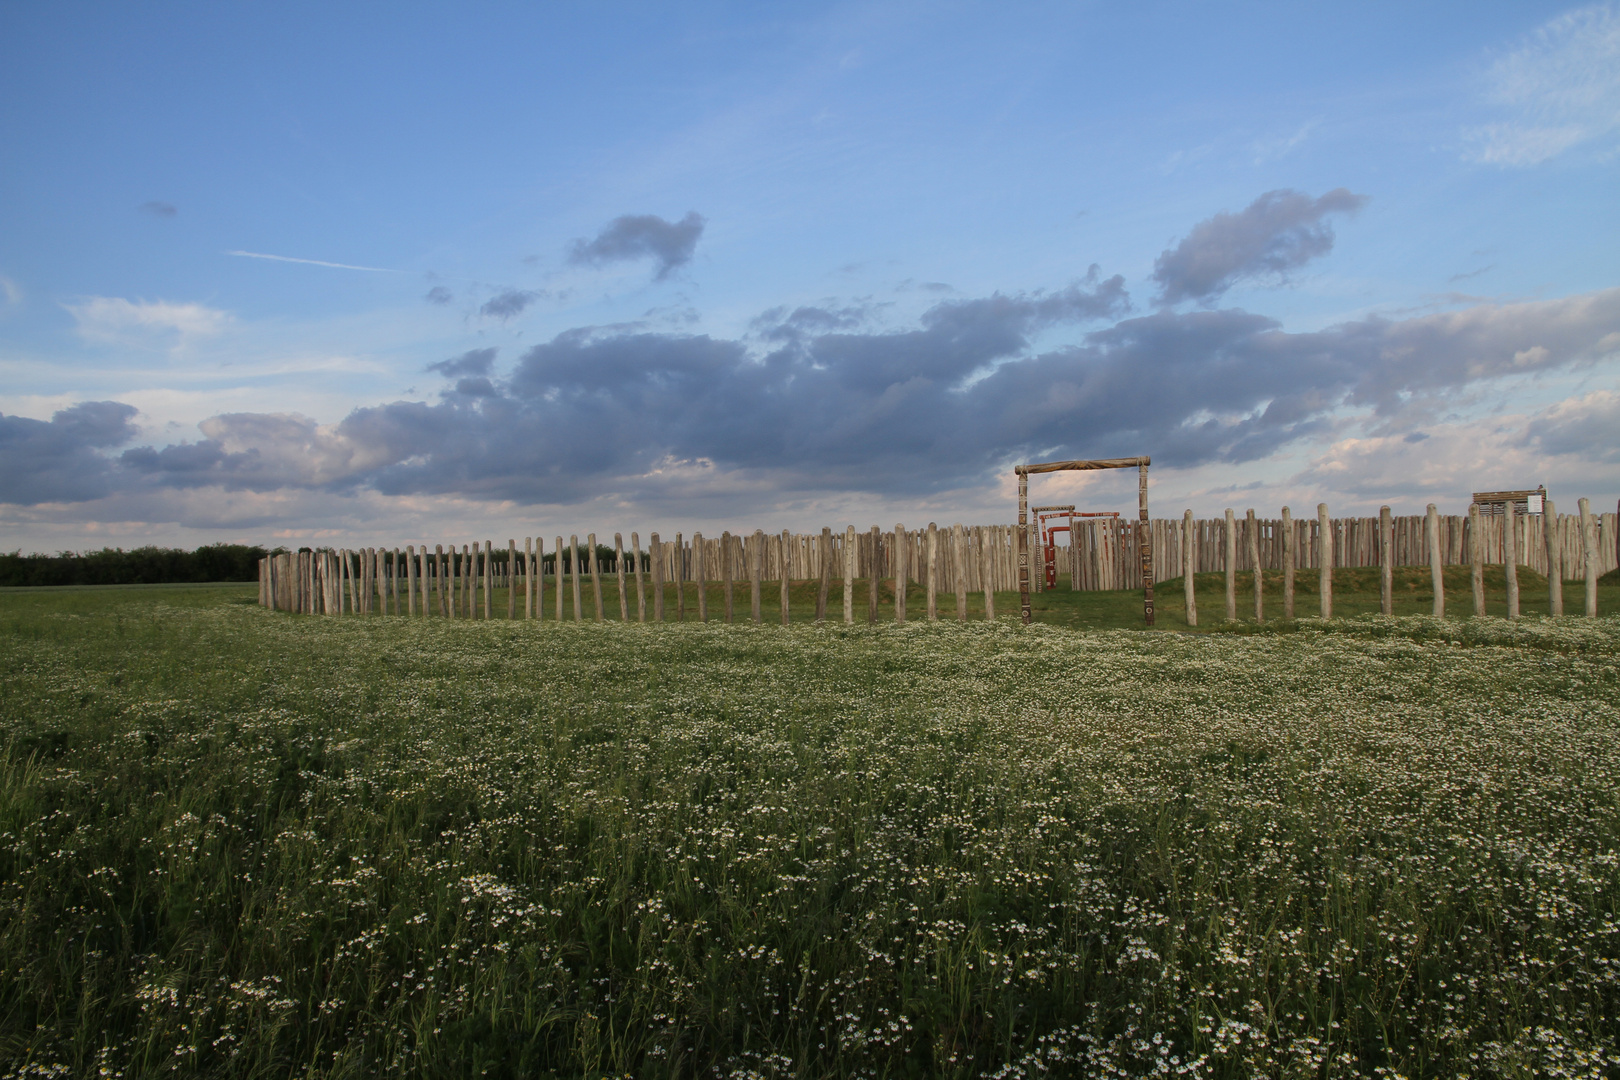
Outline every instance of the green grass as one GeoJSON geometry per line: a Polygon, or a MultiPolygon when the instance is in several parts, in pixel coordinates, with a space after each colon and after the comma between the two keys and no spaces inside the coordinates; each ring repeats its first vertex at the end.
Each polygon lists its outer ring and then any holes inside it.
{"type": "MultiPolygon", "coordinates": [[[[1015,604],[997,624],[646,626],[302,617],[258,610],[250,587],[0,592],[0,1075],[600,1076],[1359,1075],[1613,1075],[1620,1017],[1620,624],[1614,618],[1302,621],[1249,634],[1148,634],[1017,627],[1015,604]]],[[[1094,619],[1133,594],[1055,594],[1044,614],[1094,619]]]]}

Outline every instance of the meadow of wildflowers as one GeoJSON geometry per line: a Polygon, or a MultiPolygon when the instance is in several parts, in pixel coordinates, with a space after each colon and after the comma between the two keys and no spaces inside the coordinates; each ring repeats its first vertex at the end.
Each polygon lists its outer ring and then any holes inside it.
{"type": "Polygon", "coordinates": [[[813,627],[486,623],[285,616],[240,603],[162,604],[136,596],[101,608],[0,610],[0,1076],[1357,1076],[1616,1076],[1620,1056],[1620,620],[1351,620],[1282,633],[1199,636],[956,623],[813,627]]]}

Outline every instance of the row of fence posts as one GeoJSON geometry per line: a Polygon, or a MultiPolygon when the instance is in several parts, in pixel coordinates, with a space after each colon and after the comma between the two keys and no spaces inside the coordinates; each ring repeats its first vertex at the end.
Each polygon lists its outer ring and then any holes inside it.
{"type": "MultiPolygon", "coordinates": [[[[1238,536],[1243,534],[1252,581],[1253,616],[1256,622],[1264,621],[1263,572],[1269,561],[1260,555],[1261,529],[1251,508],[1240,526],[1232,509],[1226,509],[1224,523],[1225,619],[1237,621],[1236,582],[1239,565],[1238,536]]],[[[1563,585],[1568,543],[1553,500],[1546,499],[1542,515],[1550,616],[1564,615],[1563,585]]],[[[1591,512],[1588,498],[1579,499],[1579,575],[1584,581],[1585,616],[1598,615],[1597,584],[1600,575],[1599,518],[1591,512]]],[[[1336,565],[1368,565],[1339,558],[1334,549],[1336,533],[1324,502],[1317,509],[1314,561],[1319,575],[1319,616],[1331,619],[1333,608],[1333,570],[1336,565]]],[[[1512,501],[1504,503],[1499,538],[1506,585],[1508,619],[1521,617],[1518,572],[1524,554],[1517,550],[1521,532],[1512,501]]],[[[1383,615],[1393,614],[1393,582],[1397,548],[1396,526],[1388,505],[1380,508],[1376,534],[1368,540],[1380,568],[1380,607],[1383,615]]],[[[1486,615],[1484,582],[1489,542],[1477,504],[1470,507],[1464,539],[1470,564],[1473,615],[1486,615]]],[[[1436,504],[1429,504],[1423,519],[1423,549],[1427,552],[1432,584],[1434,617],[1445,616],[1444,571],[1447,549],[1436,504]]],[[[1279,531],[1283,580],[1283,619],[1294,619],[1298,535],[1289,507],[1283,507],[1279,531]]],[[[1183,573],[1187,624],[1198,625],[1194,578],[1198,562],[1198,534],[1190,508],[1183,518],[1181,565],[1194,573],[1183,573]]]]}
{"type": "MultiPolygon", "coordinates": [[[[1224,519],[1158,519],[1151,522],[1154,581],[1190,576],[1187,571],[1225,569],[1228,618],[1236,618],[1235,574],[1255,570],[1256,614],[1263,612],[1259,569],[1283,569],[1284,617],[1292,617],[1294,571],[1315,569],[1325,576],[1319,600],[1324,615],[1332,611],[1331,567],[1383,565],[1383,609],[1390,610],[1393,565],[1473,563],[1475,612],[1483,612],[1483,565],[1506,566],[1510,618],[1519,614],[1517,568],[1522,564],[1548,570],[1551,612],[1562,613],[1564,571],[1586,578],[1586,611],[1596,612],[1596,579],[1606,561],[1620,566],[1620,517],[1594,514],[1582,498],[1580,515],[1559,515],[1549,499],[1543,515],[1440,517],[1432,504],[1426,516],[1392,518],[1386,506],[1378,518],[1328,519],[1324,503],[1315,518],[1295,521],[1284,507],[1280,521],[1257,520],[1252,509],[1239,521],[1229,510],[1224,519]],[[1610,543],[1599,548],[1600,531],[1610,543]]],[[[893,616],[906,620],[905,581],[924,587],[928,618],[937,618],[937,593],[954,593],[960,618],[965,618],[969,592],[984,591],[987,617],[994,617],[994,593],[1016,588],[1015,526],[929,526],[922,530],[821,530],[821,534],[732,535],[705,541],[701,534],[664,543],[653,533],[646,553],[632,532],[629,557],[616,533],[610,572],[618,575],[620,618],[630,620],[628,586],[634,585],[637,620],[665,620],[666,589],[674,586],[673,618],[687,618],[687,584],[702,583],[694,600],[698,618],[708,620],[708,583],[725,587],[725,619],[734,618],[733,588],[746,579],[750,588],[750,614],[759,621],[760,578],[769,566],[781,587],[784,622],[788,580],[817,580],[817,620],[824,619],[832,582],[842,577],[852,622],[854,581],[894,580],[893,616]]],[[[295,553],[268,557],[260,562],[260,603],[270,608],[311,613],[416,613],[490,618],[495,588],[507,587],[506,615],[516,618],[520,590],[525,618],[539,618],[546,602],[544,564],[565,569],[552,600],[556,618],[563,619],[565,593],[573,592],[573,618],[584,619],[583,588],[589,584],[597,618],[602,618],[602,559],[593,533],[584,545],[558,537],[549,555],[542,538],[497,550],[492,543],[295,553]]],[[[1072,589],[1103,589],[1132,587],[1140,523],[1101,519],[1077,525],[1067,549],[1072,589]]],[[[1435,609],[1444,611],[1444,584],[1435,568],[1435,609]]],[[[868,589],[868,620],[875,621],[879,591],[868,589]]],[[[1188,594],[1188,618],[1196,625],[1196,601],[1188,594]]],[[[1038,550],[1039,536],[1031,531],[1031,550],[1038,550]]]]}
{"type": "MultiPolygon", "coordinates": [[[[573,620],[584,620],[584,587],[588,580],[596,621],[604,621],[603,568],[594,533],[581,545],[575,534],[564,547],[560,535],[549,557],[542,538],[527,538],[520,553],[514,538],[500,560],[492,541],[455,547],[445,545],[290,553],[265,557],[260,564],[260,604],[274,609],[316,614],[399,614],[491,619],[494,590],[506,588],[507,617],[515,620],[520,590],[524,619],[542,619],[547,600],[545,562],[554,564],[553,604],[557,621],[565,619],[565,594],[571,594],[573,620]]],[[[699,621],[709,621],[709,585],[722,586],[724,621],[734,621],[736,586],[747,580],[751,621],[761,623],[766,535],[759,529],[750,536],[721,535],[714,566],[710,566],[710,547],[697,532],[688,550],[681,534],[667,547],[654,532],[648,552],[641,552],[639,533],[631,532],[629,557],[617,532],[611,572],[616,575],[620,620],[629,621],[633,586],[637,621],[666,621],[667,586],[674,586],[673,613],[676,622],[688,617],[687,584],[695,585],[694,609],[699,621]]],[[[985,543],[985,530],[998,527],[930,526],[912,533],[900,524],[887,536],[877,526],[870,530],[867,564],[867,622],[879,621],[880,580],[893,579],[892,615],[897,623],[907,621],[907,585],[915,579],[923,584],[926,619],[939,618],[940,568],[952,569],[957,620],[968,619],[968,557],[978,555],[986,620],[995,620],[995,586],[1011,574],[1001,551],[1011,545],[985,543]],[[882,575],[880,554],[886,546],[893,575],[882,575]],[[908,565],[914,556],[923,562],[918,568],[908,565]]],[[[843,622],[853,623],[861,535],[850,525],[837,546],[830,528],[822,529],[814,621],[825,621],[835,577],[842,580],[843,622]]],[[[790,623],[790,577],[779,575],[781,624],[790,623]]],[[[793,533],[781,533],[781,565],[786,567],[793,533]]]]}

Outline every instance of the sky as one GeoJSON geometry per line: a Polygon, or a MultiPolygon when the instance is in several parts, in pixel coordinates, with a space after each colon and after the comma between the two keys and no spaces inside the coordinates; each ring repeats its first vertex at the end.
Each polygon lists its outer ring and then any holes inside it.
{"type": "MultiPolygon", "coordinates": [[[[1016,463],[1149,454],[1154,516],[1281,512],[1465,511],[1472,491],[1545,486],[1566,512],[1583,495],[1612,510],[1620,487],[1620,7],[1476,2],[1414,5],[959,3],[468,5],[3,5],[0,26],[0,550],[51,551],[148,544],[363,545],[558,535],[1008,522],[1016,516],[1016,463]]],[[[1097,511],[1134,508],[1135,476],[1090,472],[1036,478],[1033,497],[1097,511]]]]}

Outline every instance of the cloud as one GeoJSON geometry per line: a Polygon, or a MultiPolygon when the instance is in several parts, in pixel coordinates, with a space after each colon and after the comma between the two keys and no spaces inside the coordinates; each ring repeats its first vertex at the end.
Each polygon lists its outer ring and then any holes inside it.
{"type": "Polygon", "coordinates": [[[1285,279],[1288,272],[1333,249],[1334,233],[1325,219],[1332,213],[1355,213],[1368,199],[1340,187],[1314,200],[1304,193],[1287,189],[1268,191],[1239,213],[1221,212],[1195,226],[1176,248],[1164,251],[1155,262],[1153,277],[1160,287],[1162,303],[1173,304],[1189,299],[1209,302],[1242,280],[1285,279]]]}
{"type": "Polygon", "coordinates": [[[77,321],[79,333],[90,339],[117,342],[155,333],[174,333],[183,341],[218,334],[232,321],[228,312],[193,303],[179,304],[162,301],[135,301],[111,297],[92,297],[80,302],[64,305],[77,321]]]}
{"type": "MultiPolygon", "coordinates": [[[[1613,360],[1620,347],[1620,289],[1557,300],[1495,305],[1404,319],[1364,318],[1311,333],[1288,333],[1266,316],[1231,310],[1154,313],[1106,325],[1069,346],[1032,354],[1028,335],[1051,322],[1077,323],[1117,312],[1124,302],[1115,278],[1047,293],[979,298],[934,305],[913,328],[879,332],[801,319],[802,332],[757,353],[746,340],[627,329],[578,328],[526,350],[507,380],[492,379],[493,353],[482,349],[434,366],[458,383],[436,403],[398,402],[356,410],[334,426],[282,415],[232,414],[207,421],[200,443],[125,452],[123,471],[158,486],[220,485],[231,490],[298,488],[572,504],[612,491],[625,499],[664,497],[677,476],[737,476],[780,492],[822,490],[915,496],[982,483],[1017,460],[1151,453],[1157,463],[1177,467],[1256,460],[1303,440],[1321,440],[1347,422],[1388,428],[1379,445],[1411,453],[1410,435],[1444,431],[1421,401],[1452,398],[1495,379],[1613,360]]],[[[1613,401],[1601,397],[1548,418],[1540,435],[1548,448],[1608,446],[1613,401]]]]}
{"type": "Polygon", "coordinates": [[[487,317],[494,317],[505,321],[518,315],[546,294],[541,291],[530,291],[508,290],[495,296],[481,306],[480,314],[487,317]]]}
{"type": "Polygon", "coordinates": [[[1611,4],[1598,4],[1570,11],[1543,24],[1507,54],[1489,68],[1487,100],[1503,109],[1506,118],[1465,131],[1470,157],[1483,163],[1522,167],[1539,164],[1585,143],[1609,144],[1620,129],[1620,17],[1611,4]]]}
{"type": "Polygon", "coordinates": [[[670,222],[655,215],[624,215],[613,220],[590,241],[576,240],[569,250],[568,261],[576,265],[598,266],[606,263],[652,257],[657,267],[655,278],[660,281],[691,260],[707,219],[695,212],[688,212],[679,222],[670,222]]]}
{"type": "Polygon", "coordinates": [[[31,505],[47,502],[76,502],[103,497],[113,489],[113,464],[98,451],[115,447],[135,438],[136,430],[130,422],[137,412],[132,406],[110,401],[84,402],[56,412],[49,422],[0,414],[0,503],[31,505]]]}
{"type": "Polygon", "coordinates": [[[1528,427],[1527,443],[1541,452],[1554,455],[1578,455],[1608,463],[1620,463],[1620,440],[1615,437],[1620,430],[1620,394],[1610,390],[1599,390],[1561,402],[1539,414],[1528,427]]]}
{"type": "Polygon", "coordinates": [[[448,305],[453,299],[453,293],[446,287],[441,285],[432,287],[424,296],[425,301],[438,305],[448,305]]]}
{"type": "Polygon", "coordinates": [[[488,375],[498,352],[496,347],[467,351],[460,356],[427,365],[425,370],[440,373],[448,377],[454,377],[467,375],[480,376],[488,375]]]}
{"type": "Polygon", "coordinates": [[[171,219],[177,215],[177,208],[170,203],[159,201],[149,201],[141,205],[138,209],[142,212],[158,218],[171,219]]]}

